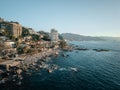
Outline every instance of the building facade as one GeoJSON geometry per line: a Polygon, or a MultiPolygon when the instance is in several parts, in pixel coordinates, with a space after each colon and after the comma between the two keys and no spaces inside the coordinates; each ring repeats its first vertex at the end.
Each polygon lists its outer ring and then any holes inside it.
{"type": "Polygon", "coordinates": [[[30,34],[37,34],[37,32],[35,32],[35,30],[31,28],[28,28],[30,34]]]}
{"type": "Polygon", "coordinates": [[[0,17],[0,22],[4,22],[4,19],[0,17]]]}
{"type": "Polygon", "coordinates": [[[58,41],[58,31],[54,29],[51,29],[50,38],[51,36],[51,41],[58,41]]]}
{"type": "Polygon", "coordinates": [[[22,26],[17,22],[8,22],[0,20],[1,21],[0,24],[0,31],[3,32],[1,31],[6,31],[8,34],[13,36],[17,38],[17,37],[21,36],[22,32],[22,26]]]}
{"type": "Polygon", "coordinates": [[[18,23],[13,22],[9,24],[9,31],[13,36],[17,37],[21,36],[22,32],[22,26],[18,23]]]}

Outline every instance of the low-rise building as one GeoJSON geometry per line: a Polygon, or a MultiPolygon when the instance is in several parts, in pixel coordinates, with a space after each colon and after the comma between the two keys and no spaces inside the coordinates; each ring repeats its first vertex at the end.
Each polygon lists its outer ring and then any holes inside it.
{"type": "Polygon", "coordinates": [[[19,23],[13,22],[9,24],[9,30],[10,34],[11,34],[16,37],[17,37],[21,36],[22,32],[22,27],[19,23]]]}
{"type": "Polygon", "coordinates": [[[21,36],[22,32],[22,26],[17,22],[11,22],[5,21],[1,19],[0,20],[0,32],[3,32],[3,29],[5,33],[4,34],[11,36],[13,36],[17,38],[17,37],[21,36]]]}
{"type": "Polygon", "coordinates": [[[0,36],[0,40],[3,40],[4,41],[8,39],[6,36],[0,36]]]}
{"type": "Polygon", "coordinates": [[[15,42],[8,40],[10,41],[5,41],[4,44],[6,46],[14,48],[15,46],[15,42]]]}
{"type": "Polygon", "coordinates": [[[26,36],[25,35],[24,40],[31,40],[32,38],[32,36],[26,36]]]}
{"type": "Polygon", "coordinates": [[[28,28],[29,34],[34,34],[38,35],[38,34],[34,29],[30,28],[28,28]]]}

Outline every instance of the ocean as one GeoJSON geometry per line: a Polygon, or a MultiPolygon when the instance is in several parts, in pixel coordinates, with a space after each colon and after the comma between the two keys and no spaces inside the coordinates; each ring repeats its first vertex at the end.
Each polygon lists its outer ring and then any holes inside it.
{"type": "Polygon", "coordinates": [[[120,42],[114,41],[82,41],[78,42],[76,41],[67,42],[70,44],[78,45],[76,46],[82,48],[86,48],[89,50],[80,50],[66,51],[60,52],[59,56],[57,57],[53,57],[45,63],[48,65],[53,65],[57,66],[57,69],[54,70],[50,73],[44,69],[37,70],[32,72],[32,74],[28,75],[24,75],[22,82],[21,80],[21,85],[16,85],[15,83],[11,82],[10,82],[6,84],[0,85],[0,90],[120,90],[120,42]],[[92,49],[106,49],[110,51],[97,52],[92,49]],[[67,57],[63,57],[62,54],[67,55],[67,57]]]}

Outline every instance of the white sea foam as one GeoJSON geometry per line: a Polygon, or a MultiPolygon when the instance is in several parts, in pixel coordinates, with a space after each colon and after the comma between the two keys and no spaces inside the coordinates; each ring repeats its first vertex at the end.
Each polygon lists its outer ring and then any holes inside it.
{"type": "Polygon", "coordinates": [[[73,71],[77,72],[78,70],[79,69],[74,67],[71,67],[67,68],[59,68],[60,71],[73,71]]]}
{"type": "Polygon", "coordinates": [[[78,72],[77,71],[79,70],[77,68],[71,67],[70,66],[70,70],[78,72]]]}
{"type": "Polygon", "coordinates": [[[68,69],[66,68],[61,68],[58,70],[62,71],[66,71],[68,69]]]}

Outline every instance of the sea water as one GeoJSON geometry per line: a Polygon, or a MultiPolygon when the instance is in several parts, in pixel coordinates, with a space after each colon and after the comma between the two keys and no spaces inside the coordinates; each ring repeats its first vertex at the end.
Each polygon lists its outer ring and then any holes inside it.
{"type": "Polygon", "coordinates": [[[85,48],[89,49],[84,51],[82,50],[76,50],[65,52],[61,52],[58,57],[54,57],[45,64],[51,65],[53,64],[57,66],[57,69],[54,70],[50,73],[43,69],[37,70],[39,71],[35,71],[30,75],[26,75],[24,76],[22,82],[21,80],[21,85],[17,85],[14,83],[9,83],[2,85],[0,85],[0,90],[120,90],[120,42],[114,41],[81,41],[79,42],[73,41],[67,43],[76,45],[81,48],[85,48]],[[92,49],[106,49],[110,51],[106,52],[104,51],[102,52],[97,52],[92,49]],[[68,57],[63,57],[62,54],[68,55],[68,57]]]}

